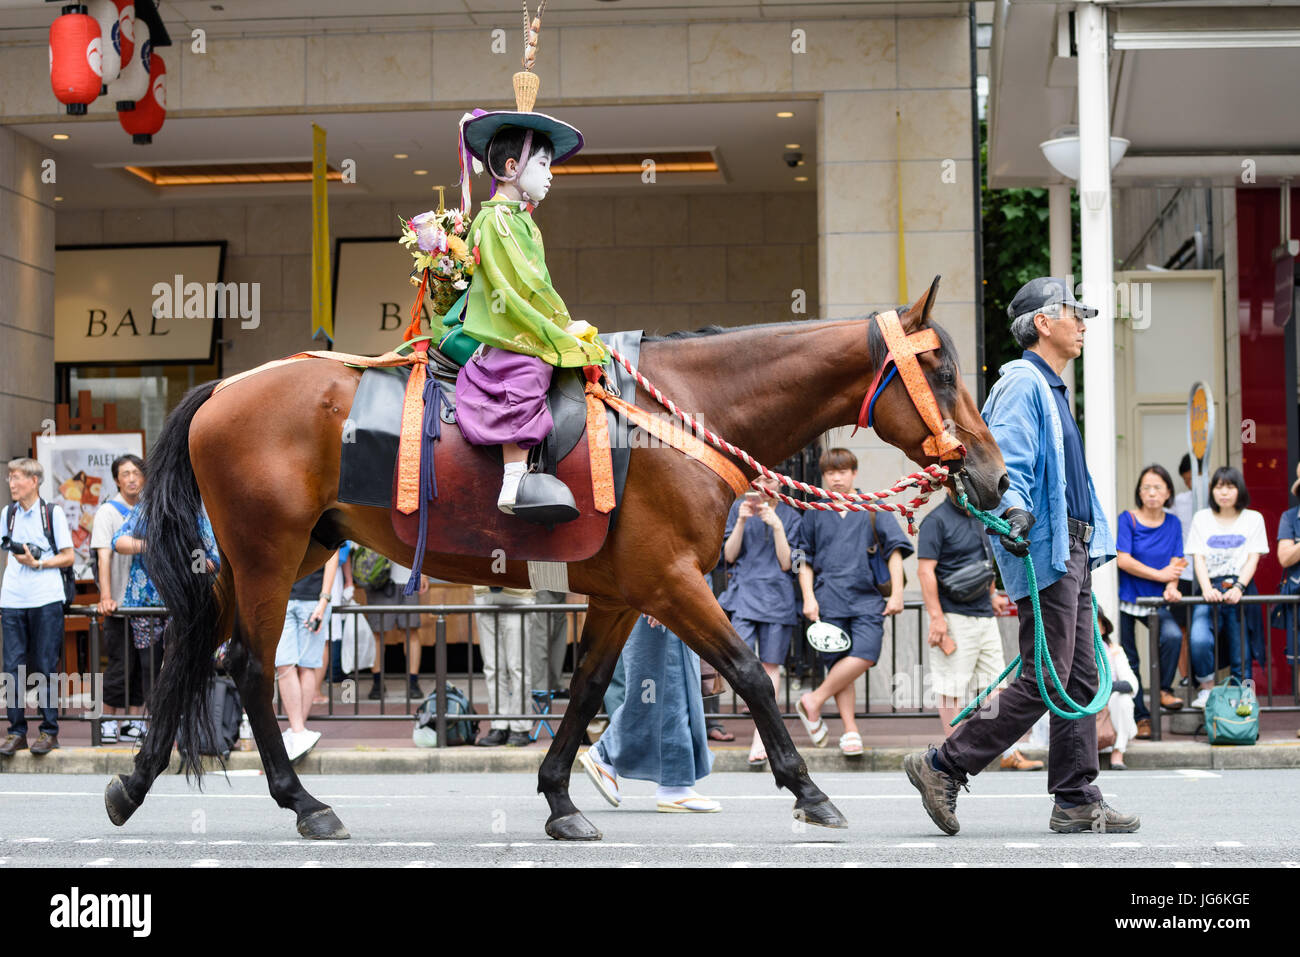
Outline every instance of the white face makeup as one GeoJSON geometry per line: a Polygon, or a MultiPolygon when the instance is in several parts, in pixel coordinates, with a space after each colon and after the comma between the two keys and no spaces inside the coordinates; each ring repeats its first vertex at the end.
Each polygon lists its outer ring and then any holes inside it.
{"type": "Polygon", "coordinates": [[[517,184],[521,191],[527,195],[532,203],[537,204],[544,199],[549,189],[553,174],[550,169],[551,156],[543,150],[531,155],[522,175],[517,179],[517,184]]]}

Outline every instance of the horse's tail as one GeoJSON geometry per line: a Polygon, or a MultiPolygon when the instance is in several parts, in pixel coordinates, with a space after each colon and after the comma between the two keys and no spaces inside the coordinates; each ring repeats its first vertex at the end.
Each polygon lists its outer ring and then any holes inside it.
{"type": "Polygon", "coordinates": [[[183,769],[188,777],[202,775],[199,745],[208,722],[208,689],[221,615],[213,574],[206,570],[206,553],[199,526],[202,503],[189,452],[190,425],[200,406],[213,394],[215,381],[192,388],[168,417],[160,436],[151,451],[146,467],[147,479],[142,495],[146,569],[171,614],[164,635],[164,662],[150,702],[153,718],[151,725],[165,734],[167,740],[147,740],[146,750],[171,752],[171,729],[175,729],[183,769]]]}

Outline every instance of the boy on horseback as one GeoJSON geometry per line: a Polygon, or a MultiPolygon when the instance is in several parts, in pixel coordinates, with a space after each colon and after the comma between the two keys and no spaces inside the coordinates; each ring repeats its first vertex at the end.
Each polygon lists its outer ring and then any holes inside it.
{"type": "MultiPolygon", "coordinates": [[[[530,214],[547,195],[552,179],[551,166],[573,157],[584,145],[580,132],[568,124],[532,110],[537,78],[529,72],[515,74],[517,110],[480,113],[462,120],[463,149],[482,162],[493,178],[495,191],[474,220],[468,238],[477,264],[469,290],[463,331],[483,344],[460,371],[457,383],[458,421],[466,439],[476,445],[501,446],[504,470],[497,508],[530,521],[551,524],[579,517],[571,492],[560,480],[544,473],[527,471],[528,450],[544,441],[553,426],[546,399],[555,367],[570,368],[604,364],[610,356],[593,325],[573,318],[552,284],[545,261],[541,233],[530,214]]],[[[525,67],[530,67],[539,23],[534,19],[525,67]]]]}

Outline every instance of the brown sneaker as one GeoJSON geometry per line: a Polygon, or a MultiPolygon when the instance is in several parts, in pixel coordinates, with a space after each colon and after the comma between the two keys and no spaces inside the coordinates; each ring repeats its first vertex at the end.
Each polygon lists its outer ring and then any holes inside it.
{"type": "Polygon", "coordinates": [[[35,755],[43,755],[54,749],[59,748],[57,735],[51,735],[43,731],[39,736],[37,742],[31,746],[31,753],[35,755]]]}
{"type": "Polygon", "coordinates": [[[1135,737],[1139,739],[1150,739],[1152,734],[1151,723],[1149,719],[1144,718],[1137,721],[1136,725],[1137,729],[1135,737]]]}
{"type": "Polygon", "coordinates": [[[2,743],[0,743],[0,756],[11,757],[18,751],[28,749],[28,743],[26,737],[11,733],[7,735],[2,743]]]}
{"type": "Polygon", "coordinates": [[[958,833],[960,826],[955,815],[955,807],[958,794],[965,782],[949,774],[937,771],[931,766],[930,757],[934,749],[923,752],[914,752],[905,757],[903,764],[909,780],[921,794],[923,805],[932,820],[941,830],[950,835],[958,833]]]}
{"type": "Polygon", "coordinates": [[[1035,771],[1042,770],[1045,762],[1026,758],[1019,750],[1015,750],[1009,755],[1003,756],[1000,761],[1000,767],[1004,770],[1027,771],[1035,771]]]}
{"type": "Polygon", "coordinates": [[[1130,833],[1138,831],[1140,827],[1140,820],[1138,816],[1121,814],[1103,801],[1093,803],[1066,809],[1055,803],[1050,817],[1049,826],[1051,830],[1060,833],[1130,833]]]}

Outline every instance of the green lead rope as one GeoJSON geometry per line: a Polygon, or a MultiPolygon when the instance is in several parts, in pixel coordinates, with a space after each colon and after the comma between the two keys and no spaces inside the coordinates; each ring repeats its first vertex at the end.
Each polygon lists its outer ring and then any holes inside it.
{"type": "MultiPolygon", "coordinates": [[[[1034,661],[1038,690],[1041,698],[1050,712],[1060,717],[1072,720],[1094,715],[1108,704],[1112,689],[1112,676],[1108,658],[1099,627],[1096,598],[1092,596],[1094,636],[1094,648],[1100,680],[1097,693],[1088,705],[1082,706],[1073,701],[1066,692],[1059,679],[1047,644],[1041,613],[1038,588],[1032,559],[1027,555],[1022,558],[1026,568],[1029,590],[1034,616],[1034,661]],[[1050,697],[1044,677],[1044,662],[1056,693],[1064,703],[1064,707],[1058,706],[1050,697]]],[[[1023,668],[1023,659],[1018,655],[996,680],[972,701],[949,725],[954,727],[977,710],[1014,668],[1018,679],[1023,668]]],[[[1004,535],[1009,533],[1010,526],[1008,522],[972,506],[966,493],[962,490],[958,504],[992,530],[1004,535]]]]}

